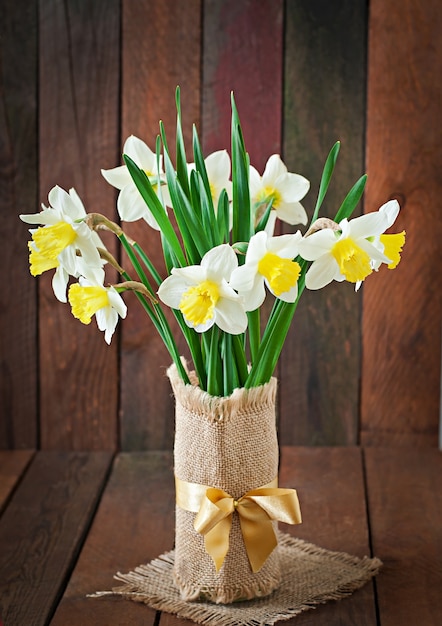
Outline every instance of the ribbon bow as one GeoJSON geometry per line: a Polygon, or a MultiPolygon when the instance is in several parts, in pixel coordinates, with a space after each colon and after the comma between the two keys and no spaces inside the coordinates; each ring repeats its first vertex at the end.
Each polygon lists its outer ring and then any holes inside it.
{"type": "Polygon", "coordinates": [[[251,568],[254,573],[259,571],[276,546],[277,541],[272,522],[279,521],[291,524],[299,524],[302,520],[296,490],[276,488],[277,480],[263,487],[249,491],[237,500],[221,489],[188,483],[177,479],[177,504],[183,508],[197,513],[194,523],[195,530],[204,536],[206,552],[213,558],[217,572],[221,567],[229,548],[229,538],[232,522],[232,515],[236,512],[239,516],[243,538],[251,568]]]}

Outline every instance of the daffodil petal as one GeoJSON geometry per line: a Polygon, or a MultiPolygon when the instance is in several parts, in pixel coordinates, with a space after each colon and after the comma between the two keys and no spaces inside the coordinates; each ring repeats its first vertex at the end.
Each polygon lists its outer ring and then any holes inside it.
{"type": "Polygon", "coordinates": [[[69,278],[69,275],[66,271],[62,266],[58,266],[53,276],[52,281],[52,287],[55,295],[57,299],[61,302],[66,303],[67,301],[66,291],[69,278]]]}
{"type": "Polygon", "coordinates": [[[299,244],[299,253],[304,259],[313,261],[317,259],[321,256],[329,252],[331,248],[337,240],[335,233],[330,229],[322,229],[302,239],[299,244]]]}
{"type": "Polygon", "coordinates": [[[391,227],[395,221],[398,215],[400,210],[400,206],[397,200],[391,200],[386,203],[380,207],[379,212],[386,214],[387,224],[387,228],[391,227]]]}
{"type": "Polygon", "coordinates": [[[209,180],[213,185],[222,184],[229,179],[231,167],[230,162],[230,158],[226,150],[219,150],[207,156],[205,160],[205,164],[209,180]]]}
{"type": "MultiPolygon", "coordinates": [[[[289,290],[280,294],[278,297],[281,300],[288,303],[292,303],[295,302],[298,294],[298,283],[296,283],[296,285],[289,290]]],[[[271,289],[269,285],[267,280],[265,281],[270,291],[275,295],[271,289]]]]}
{"type": "Polygon", "coordinates": [[[172,274],[162,282],[157,292],[159,298],[168,306],[175,309],[178,309],[184,292],[186,290],[187,286],[179,276],[172,274]]]}
{"type": "Polygon", "coordinates": [[[208,251],[204,256],[201,262],[201,267],[205,268],[207,272],[207,277],[213,280],[219,280],[222,278],[229,281],[231,274],[238,264],[236,255],[232,248],[227,244],[222,244],[208,251]]]}
{"type": "Polygon", "coordinates": [[[215,309],[215,322],[221,330],[235,335],[243,333],[246,329],[248,321],[247,315],[239,298],[233,299],[222,298],[219,301],[215,309]]]}
{"type": "Polygon", "coordinates": [[[287,202],[281,201],[276,210],[276,214],[279,219],[291,225],[298,224],[306,224],[308,220],[306,212],[304,208],[300,202],[287,202]]]}
{"type": "Polygon", "coordinates": [[[233,288],[239,292],[247,292],[251,290],[253,286],[256,277],[257,269],[256,264],[251,264],[247,263],[235,269],[232,273],[229,283],[233,288]]]}
{"type": "Polygon", "coordinates": [[[292,173],[288,173],[277,182],[277,187],[282,196],[283,200],[288,203],[299,201],[306,195],[310,188],[310,182],[304,177],[298,174],[292,173]]]}
{"type": "Polygon", "coordinates": [[[255,310],[261,306],[265,299],[266,294],[264,284],[264,279],[260,274],[255,274],[253,283],[251,289],[244,292],[240,291],[241,295],[243,298],[246,311],[251,311],[255,310]]]}
{"type": "Polygon", "coordinates": [[[262,182],[261,177],[259,173],[254,166],[249,166],[249,185],[250,195],[253,200],[260,190],[262,186],[262,182]]]}
{"type": "Polygon", "coordinates": [[[101,169],[101,173],[107,182],[116,188],[121,190],[132,182],[132,179],[126,165],[122,165],[111,169],[101,169]]]}
{"type": "Polygon", "coordinates": [[[248,247],[246,255],[246,265],[250,265],[257,264],[262,257],[267,251],[267,242],[269,238],[266,231],[260,231],[251,237],[248,247]]]}
{"type": "Polygon", "coordinates": [[[109,301],[113,309],[117,312],[120,317],[124,319],[127,314],[127,307],[123,299],[120,295],[114,288],[108,290],[108,295],[109,301]]]}
{"type": "Polygon", "coordinates": [[[299,243],[302,238],[300,231],[297,231],[297,233],[278,236],[269,238],[267,242],[267,249],[272,252],[283,258],[288,258],[293,259],[299,254],[299,243]]]}
{"type": "Polygon", "coordinates": [[[287,168],[283,162],[278,154],[272,154],[269,158],[266,164],[262,178],[263,185],[265,186],[274,184],[277,178],[287,173],[287,168]]]}
{"type": "Polygon", "coordinates": [[[132,134],[126,140],[123,149],[124,154],[127,154],[141,169],[145,170],[148,175],[155,175],[157,171],[156,155],[142,140],[132,134]]]}
{"type": "Polygon", "coordinates": [[[306,287],[311,290],[315,290],[320,289],[327,285],[334,280],[337,280],[340,275],[339,268],[334,258],[329,254],[322,256],[313,263],[307,272],[306,277],[306,287]]]}

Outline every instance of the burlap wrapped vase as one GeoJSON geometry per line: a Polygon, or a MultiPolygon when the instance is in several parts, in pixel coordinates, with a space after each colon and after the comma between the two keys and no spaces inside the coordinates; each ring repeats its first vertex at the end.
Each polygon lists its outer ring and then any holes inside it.
{"type": "Polygon", "coordinates": [[[179,493],[182,486],[207,486],[225,491],[237,500],[249,491],[276,483],[279,457],[275,418],[276,378],[261,387],[249,389],[237,389],[228,397],[214,397],[203,391],[196,385],[185,385],[175,369],[173,365],[168,372],[176,402],[176,423],[174,453],[174,466],[177,485],[174,580],[184,600],[203,599],[218,603],[228,603],[268,595],[278,586],[281,576],[277,549],[274,549],[257,572],[253,572],[247,555],[238,515],[232,515],[228,551],[218,572],[213,559],[206,551],[204,538],[194,527],[196,509],[180,502],[179,493]]]}

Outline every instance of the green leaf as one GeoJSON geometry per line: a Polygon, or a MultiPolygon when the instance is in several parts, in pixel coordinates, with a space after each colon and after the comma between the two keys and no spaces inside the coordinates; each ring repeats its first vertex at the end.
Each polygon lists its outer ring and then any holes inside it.
{"type": "Polygon", "coordinates": [[[325,163],[320,183],[317,201],[311,223],[314,223],[318,217],[320,208],[327,192],[337,159],[340,148],[340,143],[338,140],[334,145],[330,151],[325,163]]]}
{"type": "Polygon", "coordinates": [[[176,105],[177,113],[176,136],[176,166],[177,178],[186,196],[190,196],[189,182],[188,175],[186,154],[182,129],[181,107],[180,96],[180,90],[177,86],[176,93],[176,105]]]}
{"type": "Polygon", "coordinates": [[[224,188],[221,192],[218,203],[217,212],[217,218],[216,216],[218,231],[218,238],[219,244],[228,243],[229,239],[230,225],[230,218],[229,203],[228,194],[224,188]]]}
{"type": "Polygon", "coordinates": [[[367,175],[363,175],[353,186],[348,193],[344,200],[335,217],[334,221],[338,223],[345,218],[349,218],[355,209],[355,208],[362,196],[364,191],[367,179],[367,175]]]}
{"type": "Polygon", "coordinates": [[[199,239],[192,234],[196,231],[201,232],[201,225],[178,181],[169,156],[167,152],[165,154],[165,162],[166,176],[169,193],[176,220],[182,239],[187,258],[189,259],[190,264],[198,264],[201,258],[201,254],[197,244],[199,239]]]}
{"type": "Polygon", "coordinates": [[[255,233],[265,230],[265,228],[268,222],[273,203],[273,198],[271,198],[271,199],[268,203],[264,212],[258,224],[255,229],[255,233]]]}
{"type": "Polygon", "coordinates": [[[207,357],[208,368],[207,371],[207,392],[214,396],[221,396],[223,392],[222,379],[222,371],[219,347],[219,332],[217,326],[213,326],[209,331],[205,332],[210,335],[210,345],[207,357]]]}
{"type": "Polygon", "coordinates": [[[128,155],[123,155],[124,160],[128,168],[128,170],[137,188],[157,222],[162,233],[170,246],[171,251],[175,258],[178,266],[182,266],[186,265],[186,260],[179,241],[172,226],[165,210],[153,188],[147,176],[144,171],[140,169],[128,155]]]}
{"type": "Polygon", "coordinates": [[[232,238],[233,242],[240,241],[248,241],[253,233],[252,226],[249,185],[249,160],[245,148],[240,122],[233,95],[232,93],[231,99],[232,109],[231,137],[232,147],[232,188],[233,197],[232,201],[233,209],[233,219],[232,238]]]}

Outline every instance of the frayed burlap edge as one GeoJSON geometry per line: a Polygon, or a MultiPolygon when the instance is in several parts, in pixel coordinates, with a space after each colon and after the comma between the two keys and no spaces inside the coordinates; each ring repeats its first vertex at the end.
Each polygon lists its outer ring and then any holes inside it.
{"type": "Polygon", "coordinates": [[[184,358],[183,363],[188,372],[191,384],[185,384],[179,374],[174,364],[169,367],[167,372],[176,400],[190,412],[200,415],[209,420],[219,422],[221,415],[223,420],[234,420],[237,413],[242,411],[246,408],[251,411],[255,407],[274,406],[277,392],[277,379],[272,377],[269,382],[259,386],[250,388],[236,388],[230,396],[213,396],[200,388],[197,384],[197,380],[194,372],[189,372],[184,358]]]}
{"type": "Polygon", "coordinates": [[[166,553],[146,565],[142,565],[127,574],[116,573],[115,579],[125,584],[110,591],[98,592],[89,597],[96,598],[111,595],[118,596],[146,604],[152,608],[174,614],[181,618],[189,619],[197,623],[212,626],[270,626],[279,621],[287,620],[303,612],[331,600],[338,600],[348,596],[361,587],[377,574],[382,564],[379,559],[366,557],[360,558],[341,552],[333,552],[280,532],[278,548],[282,572],[282,583],[270,596],[228,605],[213,604],[202,600],[190,602],[183,601],[173,581],[174,550],[166,553]]]}

